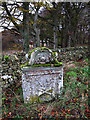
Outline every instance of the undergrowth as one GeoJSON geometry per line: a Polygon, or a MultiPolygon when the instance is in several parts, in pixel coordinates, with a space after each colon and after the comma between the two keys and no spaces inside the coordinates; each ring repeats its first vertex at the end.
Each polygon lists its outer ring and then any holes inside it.
{"type": "Polygon", "coordinates": [[[87,59],[80,62],[74,62],[75,66],[74,68],[64,69],[64,83],[63,92],[60,98],[59,98],[47,103],[42,103],[28,104],[24,104],[23,97],[23,93],[22,88],[20,85],[19,87],[15,86],[14,88],[9,88],[5,90],[3,90],[2,99],[2,119],[7,118],[20,118],[25,119],[27,118],[28,120],[31,119],[56,119],[65,118],[63,119],[70,118],[83,118],[88,119],[89,117],[88,100],[88,72],[89,74],[88,67],[88,59],[87,59]]]}

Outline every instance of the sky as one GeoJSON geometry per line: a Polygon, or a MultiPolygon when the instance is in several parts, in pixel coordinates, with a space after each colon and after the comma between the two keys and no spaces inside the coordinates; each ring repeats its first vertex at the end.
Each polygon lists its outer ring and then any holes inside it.
{"type": "Polygon", "coordinates": [[[53,2],[89,2],[89,0],[0,0],[0,2],[14,2],[12,1],[19,2],[39,2],[37,1],[42,2],[46,1],[53,2]]]}
{"type": "MultiPolygon", "coordinates": [[[[10,2],[11,3],[15,1],[16,2],[39,2],[37,1],[42,2],[43,2],[47,1],[48,3],[53,2],[89,2],[89,0],[0,0],[0,2],[10,2]]],[[[3,28],[0,27],[0,32],[3,31],[3,28]]],[[[13,26],[13,23],[11,23],[10,26],[13,26]]],[[[1,14],[1,10],[0,12],[1,14]]],[[[4,23],[4,25],[5,25],[5,24],[4,23]]]]}

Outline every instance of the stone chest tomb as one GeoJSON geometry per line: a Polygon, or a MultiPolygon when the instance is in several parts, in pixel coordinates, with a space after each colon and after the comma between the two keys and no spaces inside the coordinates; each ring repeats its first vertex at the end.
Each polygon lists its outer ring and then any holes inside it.
{"type": "Polygon", "coordinates": [[[40,102],[49,101],[58,96],[59,98],[63,85],[63,66],[61,62],[58,62],[56,55],[49,49],[45,47],[40,47],[42,48],[37,48],[31,51],[30,55],[29,53],[30,58],[27,64],[23,65],[22,70],[22,83],[23,93],[24,103],[29,103],[40,102]]]}

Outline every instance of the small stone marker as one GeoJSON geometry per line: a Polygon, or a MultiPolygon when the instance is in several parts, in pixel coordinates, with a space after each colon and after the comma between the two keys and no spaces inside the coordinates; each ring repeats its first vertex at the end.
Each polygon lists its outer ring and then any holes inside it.
{"type": "Polygon", "coordinates": [[[59,65],[58,64],[60,65],[57,67],[54,66],[54,61],[55,62],[57,61],[53,53],[50,49],[43,47],[45,48],[38,48],[32,51],[34,52],[31,52],[31,56],[29,62],[29,66],[26,66],[22,68],[22,85],[23,91],[24,103],[29,103],[40,102],[49,101],[58,96],[59,98],[60,94],[61,90],[60,90],[63,86],[63,67],[59,62],[55,63],[55,65],[59,65]],[[36,66],[36,67],[34,66],[35,64],[36,66]],[[50,65],[51,63],[51,67],[50,65]],[[40,66],[41,64],[41,68],[40,66]]]}

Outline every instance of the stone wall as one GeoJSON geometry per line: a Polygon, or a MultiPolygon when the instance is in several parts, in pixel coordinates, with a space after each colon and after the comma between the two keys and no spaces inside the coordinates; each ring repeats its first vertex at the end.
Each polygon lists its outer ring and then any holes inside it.
{"type": "Polygon", "coordinates": [[[21,70],[20,65],[24,63],[25,61],[25,56],[24,58],[25,54],[26,53],[21,52],[23,53],[15,53],[11,55],[10,54],[2,55],[2,59],[0,59],[1,63],[0,69],[2,69],[0,71],[2,75],[1,78],[2,83],[2,87],[4,87],[4,88],[9,86],[12,85],[14,86],[15,85],[21,81],[21,70]]]}
{"type": "MultiPolygon", "coordinates": [[[[21,70],[20,65],[24,64],[26,62],[25,57],[25,53],[21,52],[22,53],[15,53],[11,55],[10,54],[8,55],[2,55],[2,59],[0,58],[1,65],[0,66],[0,71],[2,75],[2,79],[0,81],[2,81],[2,87],[4,84],[4,88],[6,85],[6,87],[10,85],[10,83],[14,83],[13,86],[18,83],[18,85],[21,80],[21,70]],[[9,57],[6,57],[7,56],[9,57]]],[[[64,62],[64,63],[70,61],[75,61],[81,58],[81,57],[85,57],[86,56],[87,58],[89,51],[88,53],[88,48],[86,47],[79,47],[75,48],[66,48],[55,50],[56,51],[59,53],[59,57],[58,60],[64,62]]]]}
{"type": "Polygon", "coordinates": [[[66,48],[62,48],[58,50],[57,51],[59,55],[59,56],[58,60],[63,62],[64,63],[71,61],[76,61],[82,58],[87,57],[88,57],[89,51],[88,52],[88,47],[84,46],[86,47],[78,47],[74,48],[76,47],[66,48]]]}

